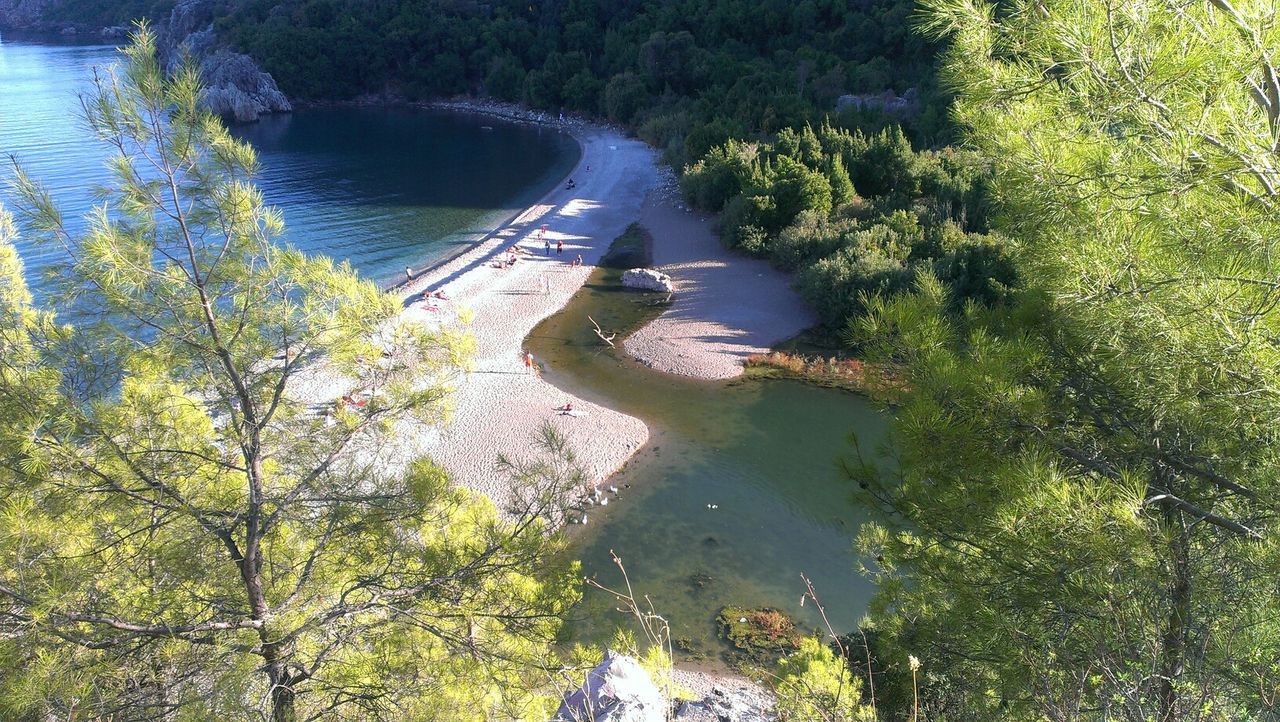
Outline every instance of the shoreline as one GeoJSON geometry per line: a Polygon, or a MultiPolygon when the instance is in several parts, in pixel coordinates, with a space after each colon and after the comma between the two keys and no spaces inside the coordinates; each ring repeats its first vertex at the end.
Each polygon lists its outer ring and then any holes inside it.
{"type": "Polygon", "coordinates": [[[568,176],[579,181],[575,189],[566,189],[562,180],[534,204],[516,214],[466,250],[387,290],[406,304],[401,316],[410,322],[449,328],[468,317],[475,319],[463,329],[474,338],[476,349],[467,378],[453,390],[451,421],[439,428],[407,422],[396,430],[394,447],[379,452],[389,464],[396,465],[426,454],[446,469],[455,483],[485,495],[501,507],[511,494],[511,483],[496,470],[497,457],[526,458],[539,428],[547,422],[564,435],[590,482],[597,485],[619,470],[650,437],[643,421],[590,402],[552,386],[524,367],[523,340],[538,322],[561,309],[580,288],[612,241],[634,220],[657,179],[656,154],[641,141],[625,138],[615,130],[583,123],[564,124],[583,152],[568,176]],[[521,260],[512,268],[498,269],[492,265],[510,245],[522,248],[521,260]],[[432,311],[418,302],[425,291],[444,291],[449,298],[432,311]],[[561,415],[555,408],[570,402],[582,416],[561,415]],[[547,256],[541,235],[545,226],[545,241],[554,247],[547,256]],[[555,243],[564,243],[564,254],[555,254],[555,243]],[[570,264],[580,254],[582,266],[570,264]]]}
{"type": "MultiPolygon", "coordinates": [[[[524,340],[538,322],[560,311],[579,290],[610,245],[631,223],[640,222],[654,235],[654,266],[670,273],[678,284],[674,304],[623,342],[625,352],[656,370],[709,381],[729,379],[743,374],[742,359],[760,349],[760,344],[782,341],[811,324],[812,313],[798,300],[785,275],[722,246],[707,215],[693,213],[681,201],[673,172],[659,166],[657,151],[616,129],[568,117],[564,122],[507,105],[455,100],[430,102],[419,106],[498,118],[509,122],[540,123],[568,132],[582,150],[576,165],[566,177],[579,181],[575,189],[566,189],[563,178],[531,206],[513,214],[466,249],[415,274],[414,278],[383,289],[404,302],[403,319],[433,327],[462,329],[474,337],[476,349],[468,375],[451,393],[451,419],[443,427],[402,421],[383,448],[367,450],[385,470],[401,468],[411,459],[427,455],[447,471],[453,483],[489,497],[500,510],[515,490],[495,465],[499,456],[528,460],[538,428],[547,422],[564,435],[592,485],[599,485],[627,465],[651,438],[645,421],[579,397],[572,388],[561,390],[523,367],[524,340]],[[525,251],[514,267],[502,270],[491,266],[512,245],[525,251]],[[444,291],[449,299],[428,310],[420,301],[427,291],[444,291]],[[555,413],[567,401],[586,415],[575,417],[555,413]],[[553,252],[547,255],[539,234],[542,227],[553,252]],[[554,253],[557,241],[565,243],[565,254],[554,253]],[[581,253],[583,266],[569,264],[581,253]]],[[[680,668],[685,685],[760,688],[743,677],[680,668]]],[[[319,379],[321,395],[335,400],[345,391],[343,379],[319,379]]]]}
{"type": "Polygon", "coordinates": [[[819,323],[816,315],[791,286],[791,277],[764,261],[725,247],[714,227],[715,216],[692,209],[683,202],[674,173],[665,167],[660,173],[660,184],[645,202],[639,221],[653,236],[653,267],[671,276],[676,287],[671,304],[663,313],[622,341],[625,352],[656,371],[710,381],[724,381],[742,377],[748,357],[771,351],[774,346],[819,323]]]}
{"type": "MultiPolygon", "coordinates": [[[[566,175],[555,180],[550,189],[537,199],[533,205],[543,202],[572,176],[581,164],[585,147],[575,131],[591,128],[624,131],[577,118],[560,121],[545,118],[542,113],[511,104],[473,99],[455,99],[430,101],[332,101],[320,103],[307,103],[302,107],[319,108],[367,107],[410,108],[422,110],[437,110],[453,115],[470,115],[491,118],[517,125],[536,125],[553,129],[570,137],[578,148],[578,159],[566,175]]],[[[459,244],[462,248],[441,258],[433,259],[419,267],[409,263],[414,272],[413,279],[401,279],[378,285],[386,293],[401,293],[415,280],[429,275],[487,242],[500,230],[513,224],[533,206],[514,208],[497,223],[487,230],[483,227],[475,232],[481,235],[478,239],[459,244]]]]}
{"type": "Polygon", "coordinates": [[[540,427],[547,422],[564,435],[591,485],[598,486],[621,469],[646,445],[651,433],[644,421],[553,386],[524,366],[524,340],[538,322],[562,309],[583,285],[610,245],[634,221],[653,234],[653,266],[670,274],[678,286],[671,307],[621,342],[624,352],[657,371],[708,381],[724,381],[743,375],[745,359],[813,325],[817,318],[790,287],[790,278],[762,261],[725,248],[712,228],[712,217],[684,206],[673,170],[660,166],[657,151],[619,129],[570,116],[562,120],[509,104],[471,99],[422,102],[419,107],[498,118],[504,121],[545,125],[568,133],[580,147],[580,157],[566,177],[579,181],[573,190],[565,187],[563,178],[531,206],[517,212],[461,251],[384,290],[402,300],[406,321],[440,327],[457,327],[461,320],[474,319],[463,329],[475,339],[476,350],[467,378],[452,391],[450,422],[443,426],[407,425],[397,428],[395,448],[382,451],[393,468],[424,454],[443,466],[455,483],[487,496],[500,506],[512,495],[511,484],[495,469],[498,457],[526,458],[540,427]],[[524,251],[520,261],[509,270],[492,267],[513,245],[524,251]],[[424,309],[422,294],[443,290],[449,300],[424,309]],[[564,243],[565,253],[546,255],[543,236],[548,244],[564,243]],[[581,416],[561,415],[556,409],[569,402],[581,416]],[[569,263],[580,254],[582,266],[569,263]]]}

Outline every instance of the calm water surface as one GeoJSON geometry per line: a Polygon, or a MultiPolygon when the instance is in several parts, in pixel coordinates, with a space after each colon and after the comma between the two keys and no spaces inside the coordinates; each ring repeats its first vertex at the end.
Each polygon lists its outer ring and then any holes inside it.
{"type": "MultiPolygon", "coordinates": [[[[533,202],[558,182],[578,160],[579,148],[569,136],[550,129],[505,123],[493,119],[410,109],[357,109],[304,110],[233,128],[233,132],[258,148],[262,169],[258,181],[268,201],[284,210],[288,241],[306,251],[349,260],[361,273],[381,283],[400,278],[406,265],[420,267],[456,253],[515,211],[533,202]]],[[[0,154],[14,154],[33,176],[48,186],[68,217],[78,217],[94,203],[93,189],[110,181],[103,164],[106,154],[78,118],[78,94],[90,88],[95,67],[101,72],[118,59],[113,47],[39,44],[0,39],[0,154]]],[[[19,247],[33,285],[49,263],[60,260],[61,250],[24,244],[19,247]]]]}
{"type": "MultiPolygon", "coordinates": [[[[850,483],[842,475],[837,460],[850,452],[849,435],[855,432],[864,448],[873,449],[883,441],[884,419],[865,399],[851,393],[790,382],[701,382],[656,372],[618,352],[603,347],[592,330],[588,313],[608,331],[626,332],[654,314],[642,295],[620,290],[613,271],[596,271],[590,283],[565,309],[533,330],[525,344],[547,363],[546,379],[592,400],[642,418],[651,428],[651,440],[630,465],[610,482],[622,492],[607,508],[592,507],[577,540],[585,574],[615,588],[623,580],[610,559],[611,550],[621,557],[637,593],[650,595],[657,610],[671,621],[673,637],[687,642],[686,659],[716,661],[725,648],[716,638],[715,617],[723,606],[776,607],[793,615],[805,628],[818,629],[820,621],[811,603],[801,608],[802,572],[813,581],[837,632],[853,632],[865,610],[874,585],[858,573],[853,539],[866,514],[852,501],[850,483]]],[[[575,640],[607,641],[614,626],[626,622],[609,595],[589,590],[571,631],[575,640]]]]}

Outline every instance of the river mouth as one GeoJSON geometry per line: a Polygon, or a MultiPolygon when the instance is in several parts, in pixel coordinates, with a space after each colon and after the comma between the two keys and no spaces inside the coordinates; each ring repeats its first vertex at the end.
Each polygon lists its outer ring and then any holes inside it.
{"type": "MultiPolygon", "coordinates": [[[[865,449],[881,443],[885,422],[868,401],[852,393],[786,381],[700,381],[653,371],[597,337],[591,318],[609,335],[617,331],[616,343],[664,310],[656,295],[623,290],[619,271],[599,268],[566,307],[536,327],[525,340],[528,348],[545,363],[545,379],[566,391],[643,419],[650,426],[651,439],[624,469],[605,483],[620,490],[607,507],[589,507],[587,526],[573,529],[584,575],[614,589],[624,581],[611,559],[611,551],[621,557],[637,595],[648,595],[657,611],[669,620],[679,663],[723,670],[730,650],[717,636],[715,617],[723,606],[774,607],[793,615],[804,629],[818,629],[821,622],[811,604],[801,608],[802,573],[812,579],[837,633],[852,631],[864,613],[874,586],[858,572],[853,540],[866,515],[853,501],[850,487],[837,462],[851,451],[849,435],[854,432],[865,449]]],[[[608,643],[616,627],[630,628],[612,596],[589,587],[565,632],[565,642],[608,643]]]]}

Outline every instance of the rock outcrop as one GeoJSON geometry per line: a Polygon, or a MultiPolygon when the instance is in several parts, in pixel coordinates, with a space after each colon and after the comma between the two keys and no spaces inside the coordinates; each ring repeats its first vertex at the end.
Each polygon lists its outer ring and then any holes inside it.
{"type": "Polygon", "coordinates": [[[916,88],[909,88],[900,97],[889,89],[879,94],[845,95],[838,97],[836,107],[838,111],[848,108],[853,108],[859,111],[875,111],[898,116],[911,116],[917,114],[921,108],[916,88]]]}
{"type": "Polygon", "coordinates": [[[772,710],[772,701],[757,687],[754,693],[747,684],[737,690],[728,690],[721,686],[708,688],[699,685],[703,699],[672,702],[667,699],[654,683],[648,672],[633,658],[609,650],[602,661],[589,672],[582,686],[566,693],[553,722],[665,722],[669,719],[684,722],[777,722],[772,710]]]}
{"type": "Polygon", "coordinates": [[[669,294],[675,292],[675,286],[670,276],[655,270],[642,268],[625,270],[621,278],[623,286],[642,290],[662,292],[669,294]]]}
{"type": "Polygon", "coordinates": [[[175,6],[167,20],[159,26],[157,33],[157,54],[162,67],[171,74],[188,56],[198,65],[205,88],[201,103],[211,112],[243,122],[255,121],[262,114],[291,111],[291,105],[269,74],[262,71],[249,56],[234,51],[219,43],[213,29],[213,3],[209,0],[183,0],[175,6]]]}
{"type": "Polygon", "coordinates": [[[711,695],[699,701],[685,701],[678,706],[672,719],[681,722],[723,722],[727,720],[734,722],[773,722],[774,717],[747,694],[715,688],[711,695]]]}
{"type": "Polygon", "coordinates": [[[641,665],[635,659],[609,650],[600,664],[589,672],[583,686],[565,695],[554,722],[664,722],[669,704],[641,665]]]}

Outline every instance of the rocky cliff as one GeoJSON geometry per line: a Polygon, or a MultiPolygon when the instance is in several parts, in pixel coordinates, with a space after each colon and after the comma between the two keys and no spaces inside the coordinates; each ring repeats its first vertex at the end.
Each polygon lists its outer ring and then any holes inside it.
{"type": "MultiPolygon", "coordinates": [[[[158,57],[166,72],[173,72],[187,55],[198,65],[206,88],[202,101],[211,112],[243,122],[254,121],[262,114],[291,111],[291,104],[269,73],[263,72],[251,58],[220,43],[213,30],[214,0],[179,0],[167,17],[156,25],[158,57]]],[[[65,35],[95,35],[117,41],[126,34],[126,26],[99,27],[90,17],[67,22],[68,8],[57,0],[0,0],[0,28],[23,29],[45,32],[60,32],[65,35]]],[[[104,11],[100,19],[115,16],[104,11]]]]}
{"type": "MultiPolygon", "coordinates": [[[[243,122],[253,121],[263,114],[292,111],[291,105],[270,74],[263,72],[249,56],[234,51],[219,43],[213,29],[213,3],[209,0],[183,0],[175,6],[170,15],[157,29],[157,50],[160,62],[167,72],[173,72],[188,55],[198,66],[206,89],[202,101],[210,111],[243,122]]],[[[13,2],[19,0],[0,0],[0,2],[13,2]]]]}

